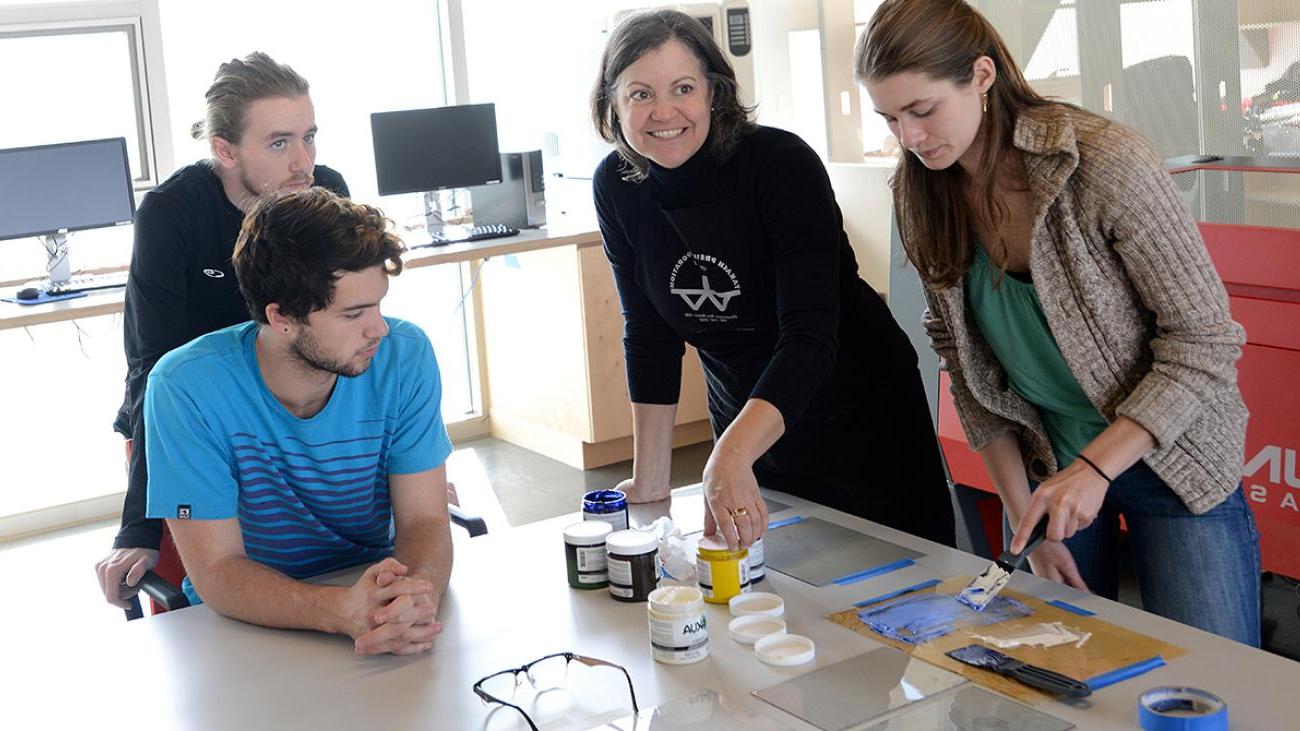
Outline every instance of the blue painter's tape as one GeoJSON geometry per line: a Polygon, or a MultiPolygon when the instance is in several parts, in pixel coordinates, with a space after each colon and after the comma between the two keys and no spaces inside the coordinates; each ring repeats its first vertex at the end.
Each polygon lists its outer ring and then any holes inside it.
{"type": "Polygon", "coordinates": [[[1048,604],[1082,616],[1095,616],[1095,612],[1083,608],[1058,599],[1046,602],[1048,604]]]}
{"type": "Polygon", "coordinates": [[[837,585],[846,585],[860,581],[909,566],[914,565],[914,560],[910,559],[903,559],[894,562],[871,568],[841,577],[833,580],[833,583],[837,585]]]}
{"type": "Polygon", "coordinates": [[[1158,655],[1153,657],[1097,676],[1086,681],[1094,691],[1142,674],[1166,664],[1163,658],[1158,655]]]}
{"type": "Polygon", "coordinates": [[[769,530],[801,522],[806,519],[802,516],[796,516],[778,521],[773,521],[769,523],[768,528],[769,530]]]}
{"type": "Polygon", "coordinates": [[[1146,731],[1225,731],[1229,728],[1227,704],[1215,694],[1192,687],[1157,687],[1142,693],[1138,701],[1139,725],[1146,731]]]}
{"type": "Polygon", "coordinates": [[[942,580],[936,579],[931,579],[901,589],[854,603],[855,607],[861,608],[906,594],[924,589],[940,584],[942,580]]]}

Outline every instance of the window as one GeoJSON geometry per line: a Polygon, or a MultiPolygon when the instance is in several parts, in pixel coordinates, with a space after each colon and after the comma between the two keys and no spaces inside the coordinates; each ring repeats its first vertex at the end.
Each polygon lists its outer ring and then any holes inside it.
{"type": "MultiPolygon", "coordinates": [[[[0,4],[0,67],[9,71],[0,75],[0,97],[5,103],[4,125],[0,125],[0,147],[4,148],[123,136],[127,142],[132,174],[138,191],[153,186],[171,170],[171,139],[163,131],[169,127],[157,0],[133,0],[120,2],[0,4]]],[[[70,239],[73,270],[125,265],[130,255],[130,237],[127,230],[102,229],[75,233],[70,239]]],[[[45,252],[35,239],[0,242],[0,281],[19,281],[44,274],[45,252]]]]}
{"type": "MultiPolygon", "coordinates": [[[[341,171],[356,199],[379,206],[402,227],[419,208],[419,196],[377,196],[369,121],[370,112],[442,105],[444,100],[437,1],[391,0],[361,9],[349,4],[228,0],[219,7],[180,0],[15,4],[0,0],[0,68],[23,72],[0,74],[0,97],[6,105],[0,147],[64,141],[69,137],[125,136],[131,146],[133,169],[142,187],[167,177],[174,169],[208,156],[208,143],[192,140],[188,129],[203,114],[203,95],[220,63],[259,49],[294,67],[310,81],[320,129],[318,162],[341,171]]],[[[0,489],[0,536],[105,514],[120,507],[120,499],[102,498],[125,489],[122,443],[109,427],[122,398],[125,369],[120,316],[0,331],[0,351],[10,354],[0,384],[0,401],[16,416],[0,426],[0,441],[8,448],[11,489],[0,489]]],[[[385,313],[417,322],[432,338],[443,376],[445,419],[454,422],[475,408],[462,291],[469,281],[458,264],[410,270],[394,282],[385,313]]],[[[129,227],[75,233],[71,240],[73,269],[126,265],[132,245],[129,227]]],[[[44,272],[44,252],[35,240],[0,241],[0,280],[22,280],[44,272]]],[[[409,244],[419,235],[402,228],[409,244]]]]}

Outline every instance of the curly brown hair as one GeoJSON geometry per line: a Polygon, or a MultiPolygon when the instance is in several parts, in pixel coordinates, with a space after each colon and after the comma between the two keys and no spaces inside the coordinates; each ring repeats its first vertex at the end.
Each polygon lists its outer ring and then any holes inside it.
{"type": "Polygon", "coordinates": [[[725,161],[742,138],[756,127],[749,117],[754,108],[742,105],[735,72],[709,31],[698,19],[676,10],[658,10],[638,13],[625,18],[612,32],[602,55],[599,72],[591,96],[591,116],[597,133],[603,140],[614,144],[625,165],[624,178],[637,183],[648,177],[649,161],[633,149],[622,133],[614,103],[619,75],[643,55],[662,46],[672,38],[681,42],[698,60],[708,82],[711,98],[711,112],[708,148],[715,161],[725,161]]]}
{"type": "Polygon", "coordinates": [[[266,307],[278,303],[281,313],[302,322],[312,312],[327,308],[333,300],[336,280],[345,272],[358,272],[380,264],[391,277],[401,273],[404,245],[390,229],[392,222],[376,207],[350,201],[322,188],[310,188],[302,191],[266,197],[258,202],[244,220],[232,257],[237,280],[252,319],[267,325],[266,307]]]}

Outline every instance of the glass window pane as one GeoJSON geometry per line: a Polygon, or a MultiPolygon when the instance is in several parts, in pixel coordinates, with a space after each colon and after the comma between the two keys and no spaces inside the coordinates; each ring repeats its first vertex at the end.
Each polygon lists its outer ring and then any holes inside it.
{"type": "Polygon", "coordinates": [[[133,25],[111,29],[82,32],[63,31],[40,35],[0,35],[0,68],[11,70],[0,75],[0,97],[5,103],[5,122],[0,128],[0,147],[15,147],[104,138],[126,137],[133,178],[145,178],[140,151],[136,91],[133,78],[134,59],[132,45],[133,25]]]}
{"type": "Polygon", "coordinates": [[[1023,58],[1019,59],[1024,65],[1023,71],[1026,79],[1039,94],[1079,105],[1082,100],[1080,77],[1078,26],[1076,10],[1072,7],[1055,10],[1034,47],[1029,50],[1027,63],[1023,58]]]}
{"type": "MultiPolygon", "coordinates": [[[[1241,88],[1241,107],[1245,117],[1245,145],[1249,154],[1300,155],[1300,4],[1292,0],[1239,0],[1240,31],[1243,36],[1240,78],[1241,88]]],[[[1300,180],[1287,181],[1286,191],[1300,201],[1300,180]]],[[[1300,178],[1300,176],[1280,176],[1284,178],[1300,178]]]]}

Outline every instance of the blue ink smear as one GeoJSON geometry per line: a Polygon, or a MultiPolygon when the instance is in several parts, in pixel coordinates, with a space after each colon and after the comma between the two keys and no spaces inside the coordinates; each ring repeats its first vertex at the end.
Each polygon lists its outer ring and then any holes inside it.
{"type": "Polygon", "coordinates": [[[1034,612],[1029,606],[1010,597],[999,596],[994,598],[983,611],[977,611],[961,603],[953,596],[944,593],[897,600],[883,607],[859,611],[859,619],[874,631],[888,638],[914,645],[920,644],[948,635],[959,627],[980,626],[1028,616],[1034,612]]]}

